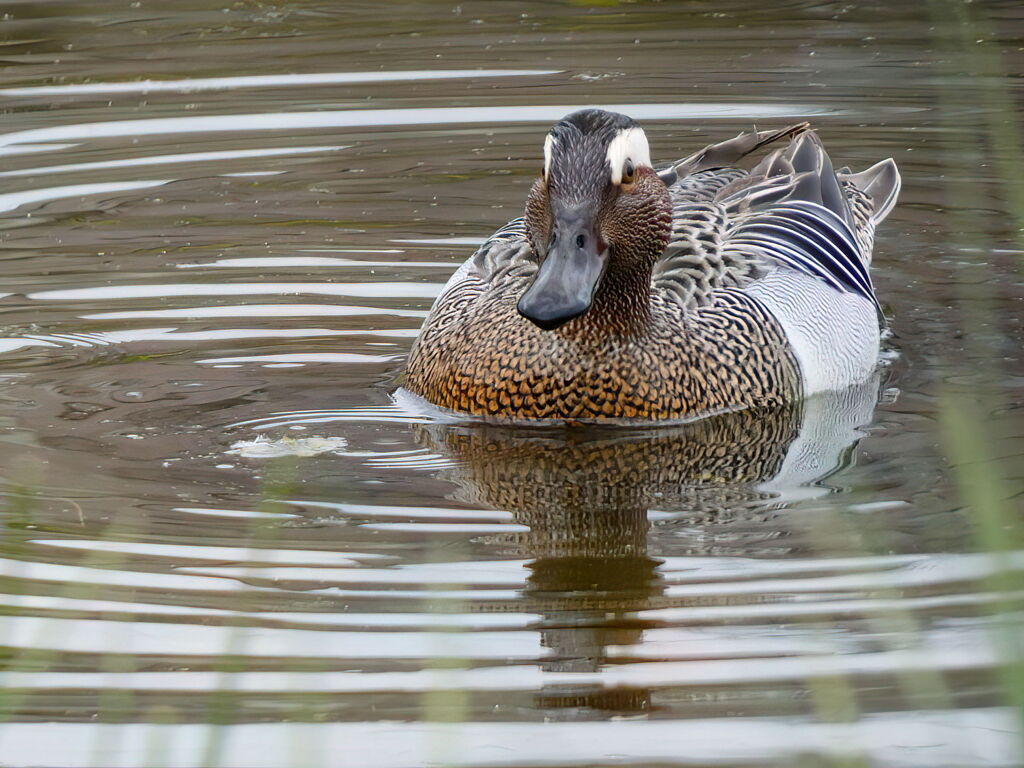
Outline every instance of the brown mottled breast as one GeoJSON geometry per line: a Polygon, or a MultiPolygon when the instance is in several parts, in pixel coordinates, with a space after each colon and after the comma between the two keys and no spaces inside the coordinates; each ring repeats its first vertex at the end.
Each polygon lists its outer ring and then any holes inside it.
{"type": "Polygon", "coordinates": [[[524,276],[468,291],[454,290],[440,298],[410,356],[406,388],[436,405],[459,412],[510,419],[651,420],[676,419],[730,409],[784,403],[799,394],[797,366],[776,320],[753,300],[736,291],[718,290],[706,305],[690,312],[671,299],[649,289],[637,299],[643,306],[601,306],[553,331],[542,331],[517,313],[516,303],[529,280],[524,276]],[[628,315],[636,321],[609,327],[606,319],[628,315]]]}

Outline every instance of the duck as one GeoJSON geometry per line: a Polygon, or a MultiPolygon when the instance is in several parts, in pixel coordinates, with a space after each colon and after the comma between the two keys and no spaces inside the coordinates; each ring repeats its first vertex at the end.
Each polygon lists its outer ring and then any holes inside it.
{"type": "Polygon", "coordinates": [[[878,366],[883,315],[869,274],[876,228],[896,205],[901,175],[890,157],[857,174],[846,168],[835,170],[818,134],[805,122],[775,130],[753,130],[708,146],[672,164],[655,169],[644,129],[629,116],[597,108],[570,113],[551,128],[543,142],[543,168],[527,194],[524,213],[496,231],[451,277],[432,306],[409,354],[402,390],[446,413],[497,421],[632,422],[684,421],[724,412],[791,405],[817,393],[840,390],[868,379],[878,366]],[[748,171],[738,163],[764,147],[768,153],[748,171]]]}

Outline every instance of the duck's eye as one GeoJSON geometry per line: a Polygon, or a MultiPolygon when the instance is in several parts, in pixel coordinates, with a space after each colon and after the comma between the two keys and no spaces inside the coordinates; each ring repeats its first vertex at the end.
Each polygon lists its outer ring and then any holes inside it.
{"type": "Polygon", "coordinates": [[[635,171],[633,163],[629,160],[627,160],[624,166],[621,180],[623,184],[631,184],[634,180],[634,173],[635,171]]]}

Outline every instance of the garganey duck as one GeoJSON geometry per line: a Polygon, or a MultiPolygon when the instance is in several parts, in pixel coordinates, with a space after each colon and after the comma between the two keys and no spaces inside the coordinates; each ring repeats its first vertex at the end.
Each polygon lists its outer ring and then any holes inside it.
{"type": "Polygon", "coordinates": [[[580,421],[688,419],[716,412],[789,403],[818,392],[841,389],[867,379],[878,363],[880,310],[869,275],[874,230],[894,206],[901,181],[894,161],[887,159],[860,173],[835,172],[822,144],[806,123],[776,131],[750,132],[708,147],[660,171],[653,168],[644,131],[625,115],[590,108],[570,114],[552,128],[545,139],[543,172],[530,189],[524,215],[498,230],[454,273],[435,303],[410,354],[405,389],[444,410],[508,420],[556,419],[580,421]],[[733,165],[760,147],[788,140],[748,172],[733,165]]]}

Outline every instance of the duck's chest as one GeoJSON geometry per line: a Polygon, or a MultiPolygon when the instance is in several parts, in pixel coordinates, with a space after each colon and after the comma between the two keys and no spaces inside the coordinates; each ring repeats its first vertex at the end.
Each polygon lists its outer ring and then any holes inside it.
{"type": "Polygon", "coordinates": [[[798,389],[794,364],[782,339],[754,318],[722,313],[687,315],[673,307],[655,306],[649,321],[630,333],[613,332],[575,320],[556,331],[542,331],[520,316],[509,301],[440,328],[425,328],[410,361],[407,387],[440,407],[462,412],[511,418],[610,419],[674,419],[743,406],[777,403],[790,399],[798,389]]]}

